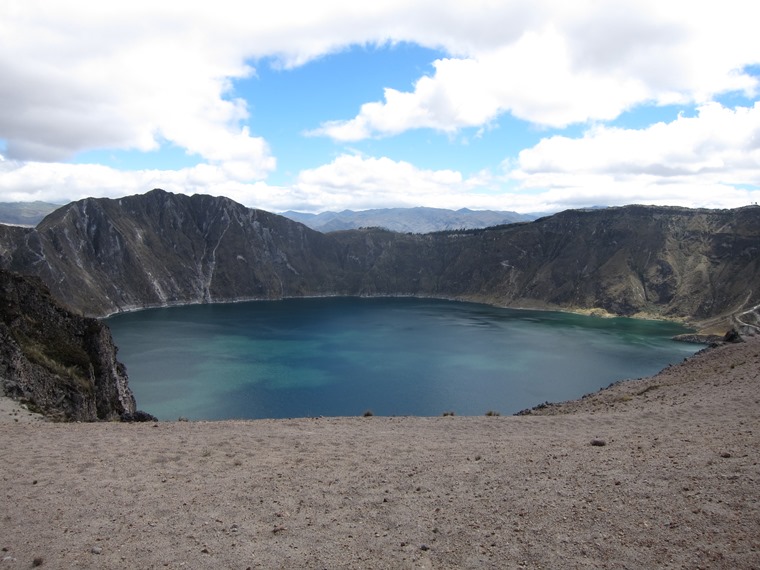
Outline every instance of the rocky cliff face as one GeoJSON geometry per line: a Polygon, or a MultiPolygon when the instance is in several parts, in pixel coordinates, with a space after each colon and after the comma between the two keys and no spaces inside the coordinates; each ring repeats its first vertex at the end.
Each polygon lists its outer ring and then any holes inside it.
{"type": "Polygon", "coordinates": [[[0,228],[0,266],[40,276],[56,297],[83,313],[99,316],[132,308],[187,303],[310,295],[411,295],[464,298],[503,305],[604,311],[620,315],[644,314],[705,320],[736,313],[760,303],[760,207],[749,207],[732,210],[705,210],[636,206],[585,211],[569,211],[527,223],[476,230],[415,235],[376,230],[355,230],[322,234],[280,216],[246,208],[225,198],[176,195],[157,190],[118,200],[89,199],[67,205],[47,217],[36,229],[0,228]]]}
{"type": "Polygon", "coordinates": [[[62,308],[39,281],[0,270],[0,392],[14,398],[27,401],[32,407],[50,417],[62,420],[87,421],[119,419],[122,414],[135,414],[135,400],[128,386],[126,373],[122,364],[118,362],[109,329],[96,319],[79,317],[62,308]]]}
{"type": "Polygon", "coordinates": [[[6,266],[13,270],[39,275],[59,300],[85,314],[101,316],[110,313],[144,307],[256,298],[261,299],[324,293],[332,291],[336,252],[332,240],[299,224],[267,212],[248,209],[228,199],[198,195],[190,197],[157,190],[147,194],[119,199],[86,199],[63,207],[46,218],[33,230],[15,233],[6,245],[6,266]]]}
{"type": "Polygon", "coordinates": [[[528,223],[481,230],[412,236],[374,230],[331,234],[352,254],[354,288],[369,294],[390,294],[395,292],[463,297],[506,305],[601,310],[618,315],[648,314],[667,317],[687,317],[698,321],[734,313],[759,302],[760,292],[755,284],[760,283],[760,207],[721,211],[637,206],[601,210],[569,211],[528,223]]]}

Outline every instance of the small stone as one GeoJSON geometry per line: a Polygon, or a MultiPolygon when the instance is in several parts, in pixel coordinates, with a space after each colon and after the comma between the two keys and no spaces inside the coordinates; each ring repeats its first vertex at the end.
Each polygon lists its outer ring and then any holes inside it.
{"type": "Polygon", "coordinates": [[[102,548],[97,546],[95,546],[91,548],[91,553],[96,555],[100,555],[102,552],[102,548]]]}
{"type": "Polygon", "coordinates": [[[590,444],[593,446],[597,446],[601,447],[606,445],[606,441],[602,439],[598,438],[595,438],[591,440],[590,444]]]}
{"type": "Polygon", "coordinates": [[[730,458],[731,456],[732,455],[728,452],[722,452],[720,455],[721,458],[730,458]]]}
{"type": "Polygon", "coordinates": [[[420,546],[420,550],[424,551],[428,551],[429,549],[430,548],[426,545],[424,544],[420,546]]]}

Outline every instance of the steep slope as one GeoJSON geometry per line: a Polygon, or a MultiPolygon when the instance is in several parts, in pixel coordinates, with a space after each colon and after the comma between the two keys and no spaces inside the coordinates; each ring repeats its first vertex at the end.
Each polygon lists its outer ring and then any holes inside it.
{"type": "Polygon", "coordinates": [[[405,234],[376,229],[320,233],[280,216],[246,208],[225,198],[176,195],[157,190],[141,195],[116,200],[88,199],[68,205],[47,217],[36,229],[0,227],[0,265],[40,276],[56,297],[85,314],[100,315],[140,307],[188,303],[311,295],[410,295],[465,298],[502,305],[600,311],[621,315],[645,314],[705,321],[724,317],[760,305],[760,207],[708,210],[638,206],[565,212],[531,222],[484,229],[423,234],[405,234]]]}
{"type": "Polygon", "coordinates": [[[146,194],[119,199],[86,199],[61,208],[43,220],[36,229],[14,238],[19,248],[5,247],[8,268],[40,275],[55,295],[69,306],[92,316],[143,307],[255,298],[274,298],[330,291],[335,255],[332,242],[319,233],[270,213],[248,209],[228,199],[199,195],[189,197],[156,190],[146,194]]]}
{"type": "Polygon", "coordinates": [[[505,305],[589,310],[600,309],[619,316],[646,313],[656,316],[687,317],[699,321],[730,314],[758,303],[760,276],[760,208],[750,207],[727,211],[633,206],[603,210],[568,211],[530,223],[481,230],[410,236],[375,230],[331,234],[353,254],[355,280],[352,284],[358,293],[375,294],[399,293],[463,297],[505,305]]]}
{"type": "Polygon", "coordinates": [[[27,401],[33,408],[57,419],[84,421],[119,419],[123,414],[135,414],[135,400],[128,386],[126,372],[116,358],[116,351],[108,328],[98,320],[84,318],[74,315],[57,304],[39,280],[26,278],[0,270],[0,393],[27,401]]]}

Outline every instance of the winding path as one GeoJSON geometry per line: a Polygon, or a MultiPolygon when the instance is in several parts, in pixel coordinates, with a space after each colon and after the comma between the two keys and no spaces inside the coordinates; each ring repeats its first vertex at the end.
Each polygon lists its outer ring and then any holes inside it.
{"type": "Polygon", "coordinates": [[[749,323],[742,319],[743,316],[750,314],[752,314],[756,322],[760,322],[760,313],[758,312],[760,309],[760,304],[759,304],[745,311],[738,313],[734,316],[735,320],[741,325],[750,328],[759,333],[760,333],[760,326],[755,324],[749,323]]]}

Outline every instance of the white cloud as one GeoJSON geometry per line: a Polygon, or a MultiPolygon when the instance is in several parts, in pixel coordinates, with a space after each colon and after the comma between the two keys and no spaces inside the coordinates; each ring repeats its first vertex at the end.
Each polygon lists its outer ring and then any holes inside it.
{"type": "MultiPolygon", "coordinates": [[[[544,127],[564,127],[570,124],[612,120],[625,111],[642,104],[703,103],[722,93],[737,91],[752,94],[757,90],[757,79],[743,72],[746,66],[760,62],[760,45],[754,40],[752,8],[748,2],[706,3],[683,5],[679,2],[588,2],[567,4],[534,2],[533,15],[542,18],[523,18],[521,34],[506,34],[503,41],[468,47],[466,56],[436,60],[434,75],[421,77],[409,93],[386,88],[383,101],[365,103],[353,119],[327,121],[312,132],[341,141],[355,141],[375,136],[389,136],[420,127],[447,132],[484,125],[505,112],[544,127]]],[[[490,22],[481,22],[486,31],[502,23],[497,16],[490,22]]],[[[443,42],[451,49],[456,42],[443,42]]]]}
{"type": "Polygon", "coordinates": [[[172,143],[214,164],[236,163],[226,167],[238,177],[249,180],[263,177],[275,167],[265,140],[251,135],[240,123],[248,117],[245,101],[229,97],[231,79],[247,77],[254,71],[244,63],[244,51],[230,48],[220,30],[208,25],[192,26],[194,19],[204,15],[190,10],[159,12],[156,3],[102,4],[14,3],[0,10],[0,72],[4,78],[0,90],[0,137],[7,141],[6,155],[11,159],[42,161],[65,160],[82,151],[101,148],[155,150],[162,141],[172,143]]]}
{"type": "Polygon", "coordinates": [[[694,117],[682,116],[670,123],[658,123],[641,130],[601,127],[592,128],[580,139],[557,136],[545,139],[535,146],[520,153],[517,163],[510,171],[509,177],[518,182],[523,190],[535,190],[554,203],[583,205],[639,203],[713,207],[732,207],[757,202],[760,197],[760,102],[753,106],[729,109],[715,103],[701,105],[694,117]]]}
{"type": "Polygon", "coordinates": [[[255,72],[246,62],[262,57],[277,57],[284,66],[294,66],[354,44],[408,41],[448,51],[452,57],[435,62],[435,75],[420,78],[413,93],[386,89],[384,102],[367,102],[355,118],[325,122],[320,132],[343,141],[425,127],[446,131],[486,124],[505,111],[541,125],[558,126],[595,119],[610,119],[631,106],[646,102],[703,101],[728,90],[756,88],[756,81],[741,73],[744,65],[760,62],[760,50],[755,39],[751,2],[738,0],[716,4],[626,0],[604,3],[586,0],[569,4],[555,0],[526,0],[514,2],[390,1],[375,5],[335,0],[312,3],[284,0],[266,5],[225,0],[214,2],[157,2],[142,0],[101,4],[74,0],[64,3],[52,1],[10,2],[0,7],[1,138],[5,138],[9,157],[33,160],[62,160],[77,152],[95,148],[153,149],[164,139],[212,161],[240,155],[252,164],[249,176],[264,177],[274,166],[265,143],[240,128],[247,115],[246,104],[230,95],[230,82],[255,72]]]}
{"type": "Polygon", "coordinates": [[[242,182],[231,176],[227,167],[203,163],[193,167],[175,170],[153,170],[121,171],[104,165],[27,162],[0,159],[0,201],[7,202],[38,200],[61,204],[89,197],[117,198],[127,195],[143,193],[154,188],[160,188],[177,193],[223,195],[253,207],[275,208],[281,203],[288,203],[283,189],[260,182],[242,182]]]}
{"type": "Polygon", "coordinates": [[[417,205],[506,209],[530,211],[599,204],[636,202],[726,206],[758,201],[758,106],[731,110],[711,102],[717,95],[739,91],[756,98],[757,80],[743,72],[745,66],[760,63],[753,2],[729,0],[720,3],[649,0],[581,1],[393,0],[373,4],[335,0],[306,3],[294,0],[263,3],[137,0],[95,3],[83,0],[23,2],[12,0],[0,4],[0,142],[7,144],[0,162],[0,201],[39,199],[57,201],[94,195],[115,197],[161,187],[174,192],[224,194],[248,205],[279,211],[292,208],[311,210],[417,205]],[[628,109],[647,104],[698,103],[699,115],[637,131],[596,126],[579,139],[550,137],[522,153],[501,180],[488,171],[468,176],[455,169],[432,171],[390,158],[343,155],[320,167],[301,172],[291,187],[276,187],[262,182],[277,166],[266,140],[257,135],[247,104],[232,91],[234,81],[254,75],[253,61],[272,57],[287,69],[356,44],[381,44],[411,42],[447,52],[409,93],[386,88],[383,101],[366,102],[356,115],[324,122],[317,132],[340,141],[353,141],[425,127],[450,134],[465,127],[486,128],[505,112],[544,127],[608,121],[628,109]],[[83,151],[98,149],[154,150],[171,144],[199,158],[198,166],[177,170],[120,171],[102,166],[60,163],[83,151]]]}
{"type": "Polygon", "coordinates": [[[301,172],[293,188],[308,209],[327,210],[358,209],[415,206],[422,204],[430,205],[431,201],[436,201],[444,207],[462,199],[455,192],[465,189],[461,173],[450,170],[421,170],[406,162],[382,158],[368,158],[355,155],[341,155],[329,164],[301,172]]]}
{"type": "Polygon", "coordinates": [[[435,75],[418,79],[413,92],[402,92],[386,88],[384,102],[365,103],[355,118],[345,121],[329,121],[313,132],[341,141],[357,141],[377,135],[395,135],[410,129],[429,128],[445,132],[454,132],[460,128],[484,126],[506,112],[510,112],[515,116],[544,126],[563,127],[572,123],[614,118],[627,108],[647,97],[646,86],[638,79],[604,75],[593,76],[574,73],[568,60],[564,40],[551,29],[540,35],[527,33],[517,43],[474,58],[458,59],[441,59],[434,62],[435,75]]]}
{"type": "Polygon", "coordinates": [[[486,176],[465,180],[459,172],[451,170],[422,170],[408,163],[384,158],[369,158],[352,155],[341,155],[332,162],[314,169],[302,171],[294,185],[287,187],[272,186],[263,182],[250,183],[234,180],[223,167],[206,164],[172,171],[160,170],[122,171],[100,165],[24,162],[0,159],[0,201],[10,202],[35,200],[63,203],[91,196],[115,198],[145,192],[153,188],[160,188],[177,193],[223,195],[248,206],[276,212],[288,210],[314,211],[414,206],[458,207],[488,208],[502,199],[478,194],[478,190],[487,189],[490,181],[486,176]]]}
{"type": "Polygon", "coordinates": [[[609,182],[647,177],[661,184],[689,180],[726,181],[736,185],[749,184],[760,185],[760,102],[749,108],[728,109],[717,103],[708,103],[698,108],[698,113],[692,117],[681,116],[671,123],[658,123],[641,130],[626,129],[601,126],[591,129],[580,139],[557,136],[544,139],[531,149],[522,150],[519,155],[519,168],[512,174],[531,186],[566,186],[569,179],[583,180],[586,175],[606,176],[609,182]]]}

